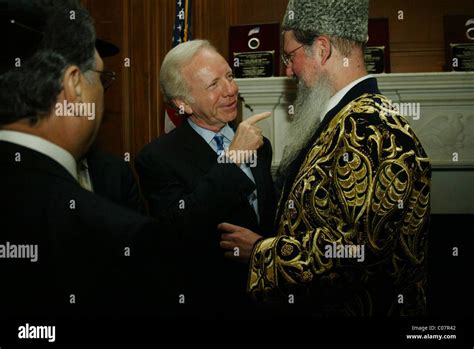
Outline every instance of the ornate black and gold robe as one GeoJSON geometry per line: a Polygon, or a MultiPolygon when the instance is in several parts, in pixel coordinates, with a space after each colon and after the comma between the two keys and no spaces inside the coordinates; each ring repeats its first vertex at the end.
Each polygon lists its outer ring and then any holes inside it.
{"type": "Polygon", "coordinates": [[[431,167],[425,151],[407,121],[390,107],[390,101],[379,92],[375,78],[368,78],[355,86],[345,95],[339,104],[326,115],[309,145],[302,153],[294,173],[285,184],[278,211],[276,236],[256,243],[251,257],[248,290],[251,296],[261,302],[279,300],[286,302],[303,303],[309,312],[328,316],[367,315],[418,315],[424,313],[426,305],[425,290],[426,286],[427,236],[429,216],[431,167]],[[352,246],[364,252],[363,258],[351,258],[346,255],[328,255],[328,250],[335,251],[352,246]]]}

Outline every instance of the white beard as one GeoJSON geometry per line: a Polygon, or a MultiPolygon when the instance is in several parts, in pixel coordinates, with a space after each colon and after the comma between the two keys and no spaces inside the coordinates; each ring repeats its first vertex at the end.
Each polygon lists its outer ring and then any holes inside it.
{"type": "Polygon", "coordinates": [[[323,114],[329,100],[334,94],[334,89],[327,73],[322,73],[319,77],[315,85],[311,87],[307,87],[301,79],[298,81],[297,92],[297,97],[295,103],[295,111],[294,118],[289,129],[286,143],[278,171],[278,173],[284,175],[289,167],[298,155],[302,148],[306,146],[310,139],[314,134],[321,121],[324,116],[323,114]]]}

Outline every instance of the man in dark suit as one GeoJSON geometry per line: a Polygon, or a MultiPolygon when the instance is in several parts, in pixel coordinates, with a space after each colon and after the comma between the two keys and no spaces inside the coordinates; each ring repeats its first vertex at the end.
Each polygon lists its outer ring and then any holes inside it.
{"type": "Polygon", "coordinates": [[[92,148],[85,157],[78,162],[78,180],[82,187],[110,200],[115,203],[141,213],[146,212],[141,198],[138,184],[130,167],[128,162],[122,160],[97,148],[92,148]]]}
{"type": "Polygon", "coordinates": [[[245,266],[230,263],[219,248],[218,223],[222,221],[251,226],[265,236],[272,230],[274,214],[274,192],[270,169],[272,154],[271,146],[268,140],[262,137],[261,130],[253,124],[271,114],[262,113],[242,122],[235,131],[232,124],[237,115],[237,102],[238,90],[231,69],[225,60],[206,40],[197,40],[180,44],[169,52],[165,58],[160,73],[160,84],[166,100],[188,118],[180,127],[148,144],[137,157],[136,167],[144,195],[148,202],[151,214],[156,218],[167,217],[175,227],[172,239],[178,239],[179,249],[173,246],[173,259],[176,277],[169,288],[176,290],[170,294],[170,304],[176,305],[176,309],[208,316],[213,316],[227,309],[234,317],[246,303],[245,286],[248,271],[245,266]]]}
{"type": "MultiPolygon", "coordinates": [[[[0,64],[0,210],[1,214],[0,257],[1,282],[0,299],[0,317],[80,315],[123,314],[139,310],[139,300],[146,302],[154,298],[145,296],[144,292],[153,292],[151,275],[160,273],[155,264],[145,260],[151,247],[155,256],[161,256],[156,239],[160,231],[153,220],[116,205],[82,188],[78,182],[77,161],[83,157],[94,140],[101,122],[103,107],[103,87],[100,79],[105,66],[95,47],[95,32],[92,21],[87,11],[72,2],[31,2],[29,7],[13,0],[1,5],[0,21],[2,32],[8,32],[13,38],[2,53],[0,64]],[[153,273],[146,274],[147,266],[154,266],[153,273]],[[72,10],[76,19],[70,20],[72,10]]],[[[143,304],[149,308],[153,304],[143,304]]]]}

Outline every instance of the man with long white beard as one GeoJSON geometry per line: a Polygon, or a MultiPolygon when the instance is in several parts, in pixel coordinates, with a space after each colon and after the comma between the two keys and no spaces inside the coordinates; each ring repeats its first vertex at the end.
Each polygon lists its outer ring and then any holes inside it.
{"type": "Polygon", "coordinates": [[[426,292],[427,233],[429,216],[431,167],[425,151],[405,118],[389,107],[391,102],[379,92],[376,79],[367,74],[364,63],[364,44],[367,40],[368,16],[368,0],[290,0],[283,22],[284,50],[283,58],[287,76],[297,78],[299,85],[295,111],[296,115],[279,173],[284,182],[277,213],[275,236],[266,239],[243,227],[223,223],[218,226],[223,231],[221,245],[228,257],[249,264],[248,293],[258,302],[284,304],[320,316],[409,316],[425,314],[426,292]]]}

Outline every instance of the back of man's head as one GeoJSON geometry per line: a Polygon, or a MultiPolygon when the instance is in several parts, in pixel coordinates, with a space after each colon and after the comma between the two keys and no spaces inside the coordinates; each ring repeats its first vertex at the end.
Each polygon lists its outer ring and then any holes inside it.
{"type": "Polygon", "coordinates": [[[74,0],[0,0],[0,28],[9,34],[9,41],[0,61],[0,126],[10,124],[23,119],[29,119],[33,124],[51,113],[62,88],[62,77],[67,67],[75,64],[83,73],[95,68],[95,32],[92,19],[87,11],[74,0]]]}

